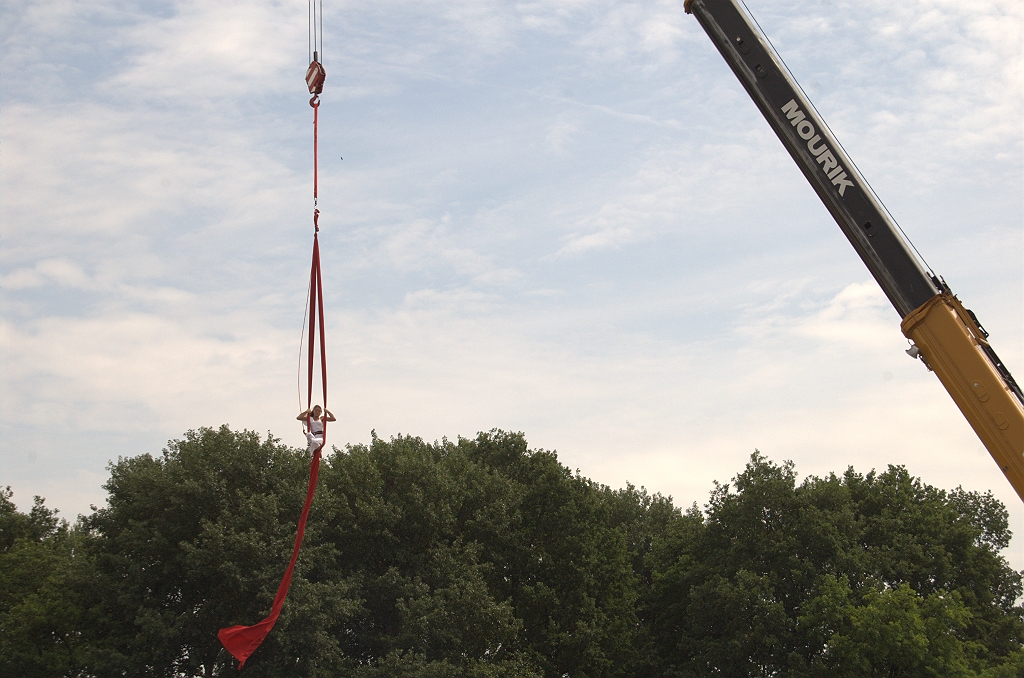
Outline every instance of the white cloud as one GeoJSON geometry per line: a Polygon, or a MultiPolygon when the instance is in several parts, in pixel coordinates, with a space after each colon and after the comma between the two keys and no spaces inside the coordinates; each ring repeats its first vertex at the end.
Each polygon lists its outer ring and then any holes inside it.
{"type": "Polygon", "coordinates": [[[306,56],[306,18],[300,3],[203,2],[193,1],[176,2],[172,15],[165,18],[141,22],[122,35],[138,56],[105,84],[121,95],[135,99],[148,96],[186,100],[189,108],[221,107],[230,101],[248,97],[257,87],[264,96],[272,92],[292,92],[302,95],[302,82],[290,71],[303,67],[306,56]]]}
{"type": "Polygon", "coordinates": [[[89,287],[90,281],[79,265],[65,258],[40,260],[31,268],[19,268],[0,278],[0,286],[9,289],[22,289],[38,287],[50,281],[62,286],[81,288],[89,287]]]}

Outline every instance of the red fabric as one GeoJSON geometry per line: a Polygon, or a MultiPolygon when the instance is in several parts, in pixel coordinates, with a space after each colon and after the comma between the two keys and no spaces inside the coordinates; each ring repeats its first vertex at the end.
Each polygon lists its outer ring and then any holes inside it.
{"type": "Polygon", "coordinates": [[[298,529],[291,559],[276,593],[269,616],[252,626],[239,625],[220,629],[217,636],[222,644],[239,662],[238,668],[241,670],[249,656],[258,648],[275,624],[281,612],[289,587],[303,538],[306,522],[316,486],[320,462],[321,451],[317,450],[314,454],[310,469],[310,476],[306,499],[298,525],[298,529]]]}
{"type": "Polygon", "coordinates": [[[310,105],[314,111],[314,190],[313,194],[314,198],[314,205],[316,205],[318,194],[318,110],[320,102],[315,94],[310,100],[310,105]]]}
{"type": "MultiPolygon", "coordinates": [[[[291,559],[277,590],[269,615],[257,624],[250,626],[241,625],[219,629],[218,637],[222,644],[239,662],[240,671],[249,657],[258,648],[275,624],[282,610],[299,553],[310,508],[316,490],[322,447],[313,452],[306,498],[299,521],[291,559]]],[[[311,272],[310,317],[307,406],[311,406],[312,397],[315,339],[315,326],[319,324],[321,374],[324,408],[327,409],[327,375],[323,317],[323,301],[318,239],[314,233],[314,240],[311,272]]],[[[324,438],[326,443],[326,415],[324,421],[324,438]]]]}

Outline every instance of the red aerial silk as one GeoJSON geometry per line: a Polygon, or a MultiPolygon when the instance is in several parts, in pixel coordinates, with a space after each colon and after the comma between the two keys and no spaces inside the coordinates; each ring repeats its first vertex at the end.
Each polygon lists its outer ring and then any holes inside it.
{"type": "Polygon", "coordinates": [[[218,637],[222,644],[239,662],[238,668],[241,670],[249,656],[258,648],[275,624],[283,607],[303,538],[305,526],[316,485],[320,462],[320,450],[316,450],[311,464],[309,484],[306,499],[298,525],[298,530],[292,556],[273,602],[270,614],[263,620],[252,626],[240,625],[219,629],[218,637]]]}
{"type": "MultiPolygon", "coordinates": [[[[242,669],[246,661],[259,646],[274,626],[280,614],[287,594],[302,542],[307,519],[316,488],[321,456],[322,446],[313,453],[306,499],[300,517],[291,559],[277,590],[269,615],[257,624],[250,626],[239,625],[220,629],[217,635],[222,644],[239,662],[238,669],[242,669]]],[[[310,284],[311,288],[309,313],[308,382],[307,405],[311,405],[313,376],[315,327],[319,324],[320,352],[324,409],[327,409],[327,375],[324,339],[323,301],[318,240],[315,233],[314,238],[310,284]]],[[[324,426],[324,439],[326,442],[326,416],[324,426]]]]}

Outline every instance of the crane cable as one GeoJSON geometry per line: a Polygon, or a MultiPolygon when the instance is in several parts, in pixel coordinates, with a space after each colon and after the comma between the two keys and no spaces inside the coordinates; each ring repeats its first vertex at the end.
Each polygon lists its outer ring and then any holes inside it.
{"type": "MultiPolygon", "coordinates": [[[[252,626],[238,625],[220,629],[217,635],[224,648],[238,661],[238,670],[242,669],[247,660],[258,648],[274,626],[281,612],[288,591],[303,539],[306,524],[317,483],[322,450],[326,440],[327,376],[322,279],[320,264],[318,190],[318,121],[319,95],[322,91],[325,75],[317,45],[317,17],[320,22],[320,44],[322,48],[322,10],[317,13],[315,0],[310,0],[312,57],[305,78],[311,97],[309,104],[313,109],[313,218],[314,232],[312,258],[307,301],[309,327],[307,373],[307,431],[312,431],[312,418],[311,414],[316,340],[319,335],[322,396],[324,411],[322,439],[319,446],[313,449],[306,497],[298,523],[292,554],[271,606],[270,615],[252,626]]],[[[307,322],[304,315],[303,334],[307,322]]]]}

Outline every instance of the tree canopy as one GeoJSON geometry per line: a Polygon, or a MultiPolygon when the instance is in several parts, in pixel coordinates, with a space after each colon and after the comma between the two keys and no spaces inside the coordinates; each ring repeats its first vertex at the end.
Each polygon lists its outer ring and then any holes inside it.
{"type": "MultiPolygon", "coordinates": [[[[1010,540],[1006,509],[989,494],[932,488],[902,468],[799,479],[792,463],[777,464],[756,453],[730,484],[716,484],[705,507],[680,510],[667,498],[632,486],[614,491],[564,467],[552,451],[530,450],[523,435],[494,431],[472,438],[430,443],[404,435],[326,454],[292,588],[278,624],[243,669],[250,676],[446,677],[819,676],[935,676],[1003,678],[1024,676],[1022,577],[999,555],[1010,540]]],[[[190,431],[159,454],[125,458],[111,464],[106,506],[68,526],[38,497],[28,514],[17,511],[9,488],[0,493],[0,676],[212,676],[233,673],[234,663],[215,637],[218,627],[254,623],[266,614],[291,550],[307,478],[308,454],[270,437],[224,427],[190,431]]]]}

